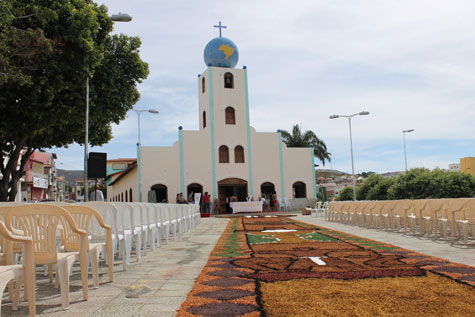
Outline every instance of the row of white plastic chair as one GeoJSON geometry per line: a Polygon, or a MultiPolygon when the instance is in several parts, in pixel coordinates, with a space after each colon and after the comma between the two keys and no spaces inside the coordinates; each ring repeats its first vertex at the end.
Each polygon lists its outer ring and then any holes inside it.
{"type": "Polygon", "coordinates": [[[320,216],[326,215],[328,208],[328,201],[323,202],[321,201],[317,201],[314,207],[313,209],[312,207],[312,212],[314,215],[316,217],[320,215],[322,215],[320,216]]]}
{"type": "Polygon", "coordinates": [[[457,237],[463,240],[464,245],[468,243],[469,237],[475,238],[475,198],[451,198],[447,199],[429,199],[407,200],[374,201],[336,202],[331,202],[325,214],[325,219],[331,221],[336,221],[342,223],[382,229],[388,230],[410,232],[414,235],[423,235],[427,237],[433,237],[434,240],[441,238],[448,241],[448,235],[450,230],[450,240],[453,244],[457,237]]]}
{"type": "MultiPolygon", "coordinates": [[[[135,247],[136,260],[140,260],[142,253],[146,254],[148,248],[153,250],[157,247],[161,246],[162,241],[168,242],[171,237],[176,241],[177,236],[180,237],[188,230],[196,226],[200,221],[199,205],[173,204],[110,202],[86,202],[84,205],[91,207],[98,211],[104,219],[105,223],[112,227],[114,251],[119,254],[123,262],[124,271],[126,269],[126,265],[130,264],[131,256],[134,245],[135,247]]],[[[102,229],[91,227],[92,231],[102,229]]]]}

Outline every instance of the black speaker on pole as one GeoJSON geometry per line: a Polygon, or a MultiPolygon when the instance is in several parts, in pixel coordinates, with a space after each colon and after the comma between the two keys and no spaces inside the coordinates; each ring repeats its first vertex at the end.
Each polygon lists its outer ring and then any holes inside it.
{"type": "Polygon", "coordinates": [[[88,178],[105,178],[106,176],[106,171],[107,153],[94,152],[90,152],[89,154],[88,163],[88,178]]]}

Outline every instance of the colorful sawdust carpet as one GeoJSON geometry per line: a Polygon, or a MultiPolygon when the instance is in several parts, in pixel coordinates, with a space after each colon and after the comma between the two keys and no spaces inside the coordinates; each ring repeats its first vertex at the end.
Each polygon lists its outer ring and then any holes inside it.
{"type": "Polygon", "coordinates": [[[300,222],[288,217],[268,216],[264,217],[249,216],[231,219],[189,295],[178,312],[178,316],[355,316],[407,316],[411,315],[452,316],[475,316],[475,268],[420,254],[391,245],[300,222]]]}

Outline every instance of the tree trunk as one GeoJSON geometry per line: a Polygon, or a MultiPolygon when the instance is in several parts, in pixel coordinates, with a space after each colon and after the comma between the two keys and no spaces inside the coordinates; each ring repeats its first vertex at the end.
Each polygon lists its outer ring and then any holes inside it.
{"type": "Polygon", "coordinates": [[[3,156],[0,168],[3,177],[0,183],[0,201],[14,201],[17,193],[17,184],[21,177],[25,174],[24,169],[27,161],[28,161],[35,149],[30,147],[26,148],[25,153],[21,156],[21,160],[18,167],[18,161],[23,149],[26,142],[26,137],[24,137],[17,142],[12,142],[12,150],[8,156],[8,160],[5,166],[5,159],[3,156]]]}

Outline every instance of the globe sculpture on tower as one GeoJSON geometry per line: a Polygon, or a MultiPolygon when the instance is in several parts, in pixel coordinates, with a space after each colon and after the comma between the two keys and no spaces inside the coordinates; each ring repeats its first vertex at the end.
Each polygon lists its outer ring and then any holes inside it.
{"type": "Polygon", "coordinates": [[[204,52],[204,61],[207,66],[223,67],[230,68],[234,68],[238,62],[239,54],[237,47],[234,42],[229,39],[222,37],[218,37],[211,40],[206,46],[204,52]]]}

